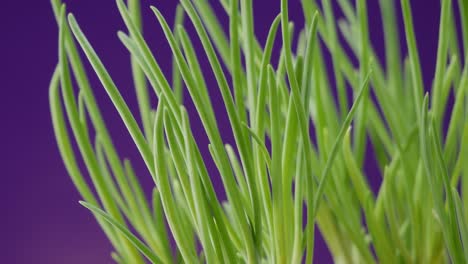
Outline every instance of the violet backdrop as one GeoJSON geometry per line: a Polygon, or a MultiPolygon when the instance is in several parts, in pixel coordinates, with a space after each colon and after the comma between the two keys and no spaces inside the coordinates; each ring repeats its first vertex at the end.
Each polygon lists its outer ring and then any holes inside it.
{"type": "MultiPolygon", "coordinates": [[[[0,80],[0,111],[2,119],[0,130],[1,147],[0,220],[1,235],[0,244],[0,263],[74,264],[81,263],[113,263],[110,257],[111,247],[89,211],[77,204],[80,198],[68,176],[58,153],[51,125],[48,101],[48,85],[53,70],[57,62],[57,28],[49,2],[45,0],[11,0],[2,2],[0,9],[0,80]]],[[[119,41],[115,32],[125,29],[113,0],[67,0],[68,10],[73,12],[85,33],[99,54],[132,109],[136,114],[137,106],[132,83],[127,51],[119,41]]],[[[418,44],[427,90],[435,67],[440,5],[440,0],[411,0],[418,44]]],[[[120,155],[133,159],[142,183],[149,188],[154,185],[118,115],[94,74],[88,71],[96,95],[120,155]]],[[[143,0],[144,28],[148,41],[165,72],[169,75],[171,68],[171,54],[161,29],[149,9],[149,5],[156,5],[171,23],[174,17],[177,0],[143,0]]],[[[263,44],[270,24],[279,11],[280,0],[254,0],[255,30],[263,44]]],[[[211,94],[220,125],[227,142],[232,142],[231,131],[220,96],[205,57],[201,56],[201,64],[206,71],[211,94]]],[[[377,1],[369,0],[369,6],[371,38],[379,55],[383,54],[383,38],[377,1]]],[[[304,25],[300,0],[290,0],[290,16],[300,28],[304,25]]],[[[322,240],[316,246],[316,263],[332,263],[331,259],[322,240]]],[[[378,189],[380,177],[376,172],[373,160],[366,161],[366,169],[374,189],[378,189]]],[[[197,128],[197,116],[192,114],[195,136],[206,153],[207,140],[203,131],[197,128]]],[[[226,28],[228,20],[217,0],[211,0],[226,28]]],[[[217,178],[217,189],[222,196],[222,189],[217,178]]],[[[188,109],[194,109],[187,99],[188,109]]],[[[402,29],[401,15],[399,13],[400,25],[402,29]]],[[[403,44],[402,51],[407,52],[403,44]]]]}

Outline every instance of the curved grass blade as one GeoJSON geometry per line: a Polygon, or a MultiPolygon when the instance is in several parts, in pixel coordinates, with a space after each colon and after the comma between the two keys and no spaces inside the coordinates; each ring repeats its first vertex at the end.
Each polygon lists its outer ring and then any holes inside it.
{"type": "Polygon", "coordinates": [[[135,236],[125,227],[115,220],[108,214],[97,207],[86,202],[80,201],[81,206],[82,205],[91,211],[96,215],[103,218],[111,224],[125,236],[132,244],[154,264],[162,263],[158,257],[142,242],[135,236]]]}

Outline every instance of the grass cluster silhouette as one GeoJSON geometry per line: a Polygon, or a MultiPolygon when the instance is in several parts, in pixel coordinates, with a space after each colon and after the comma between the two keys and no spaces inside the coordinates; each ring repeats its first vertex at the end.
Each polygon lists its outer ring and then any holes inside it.
{"type": "Polygon", "coordinates": [[[260,43],[255,34],[252,0],[219,0],[229,19],[229,31],[224,30],[208,0],[180,0],[174,25],[169,25],[155,6],[151,8],[164,33],[173,55],[172,83],[163,73],[142,32],[139,0],[117,0],[117,5],[128,32],[119,32],[118,37],[130,54],[139,113],[132,113],[113,80],[74,17],[60,0],[51,0],[59,29],[59,59],[50,84],[50,106],[57,143],[68,173],[83,199],[82,205],[90,209],[114,247],[113,258],[119,264],[163,263],[311,263],[314,258],[315,225],[319,228],[336,263],[467,263],[468,259],[468,99],[468,3],[463,1],[442,0],[436,68],[431,87],[424,87],[417,41],[415,37],[410,0],[401,0],[401,6],[392,0],[379,0],[381,14],[369,14],[366,0],[332,0],[301,1],[306,24],[300,29],[289,20],[287,0],[272,2],[281,6],[281,12],[272,22],[266,43],[260,43]],[[119,156],[93,92],[102,88],[106,90],[136,146],[147,168],[147,174],[137,176],[130,161],[119,156]],[[190,95],[209,141],[210,156],[202,156],[182,99],[190,95]],[[223,143],[210,92],[219,88],[235,141],[232,145],[223,143]],[[376,55],[370,40],[368,18],[381,15],[385,45],[385,66],[376,55]],[[364,168],[369,144],[373,147],[382,180],[378,193],[372,193],[364,168]],[[214,160],[228,200],[218,200],[206,162],[214,160]],[[151,199],[146,196],[140,183],[141,177],[153,177],[154,187],[151,199]],[[214,73],[217,87],[207,87],[205,72],[214,73]],[[101,87],[90,87],[89,74],[98,75],[101,87]],[[193,25],[199,39],[190,39],[185,23],[193,25]],[[200,68],[199,56],[207,57],[210,67],[200,68]],[[275,43],[281,43],[280,57],[273,58],[275,43]],[[397,29],[399,13],[403,17],[404,33],[397,29]],[[334,3],[340,8],[345,17],[336,19],[334,3]],[[326,53],[331,55],[332,71],[327,71],[326,53]],[[291,47],[295,31],[298,37],[297,47],[291,47]],[[193,41],[201,42],[202,49],[195,50],[193,41]],[[408,54],[402,54],[402,45],[407,46],[408,54]],[[155,93],[157,102],[150,100],[155,93]]]}

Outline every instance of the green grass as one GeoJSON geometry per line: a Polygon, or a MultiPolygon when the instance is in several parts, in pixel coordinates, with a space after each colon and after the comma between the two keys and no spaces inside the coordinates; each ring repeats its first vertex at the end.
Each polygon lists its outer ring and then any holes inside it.
{"type": "Polygon", "coordinates": [[[468,65],[468,6],[464,0],[458,0],[461,31],[459,36],[453,0],[442,0],[436,68],[431,87],[424,87],[422,72],[410,1],[401,0],[401,10],[397,10],[395,1],[379,0],[385,43],[385,66],[377,57],[370,41],[368,16],[367,1],[337,0],[345,17],[337,20],[331,0],[302,1],[306,25],[302,28],[289,20],[288,0],[280,1],[281,12],[272,22],[266,42],[261,44],[254,32],[253,0],[219,0],[229,18],[229,32],[224,32],[208,0],[180,0],[174,25],[169,25],[156,6],[151,8],[173,53],[172,81],[165,76],[143,36],[139,0],[117,0],[117,5],[128,32],[118,32],[119,38],[130,54],[139,114],[132,113],[113,80],[72,14],[68,14],[60,0],[51,0],[59,30],[59,58],[50,86],[50,106],[57,143],[68,173],[83,199],[81,204],[90,210],[114,247],[113,259],[120,264],[158,263],[310,263],[321,258],[314,256],[315,226],[319,228],[336,263],[468,263],[468,130],[467,109],[468,65]],[[121,118],[149,171],[144,175],[135,175],[131,161],[117,154],[94,93],[87,75],[96,74],[121,118]],[[210,94],[214,89],[219,89],[236,142],[232,146],[223,142],[210,94]],[[210,157],[202,156],[183,102],[185,95],[191,98],[209,141],[210,157]],[[228,200],[219,201],[205,162],[215,161],[228,200]],[[363,168],[370,154],[365,152],[369,143],[373,147],[381,175],[367,175],[363,168]],[[151,176],[155,183],[151,199],[145,194],[139,180],[151,176]],[[378,193],[373,193],[368,178],[382,175],[382,182],[378,193]],[[209,89],[203,75],[209,72],[214,74],[217,84],[209,89]],[[401,40],[397,25],[398,13],[403,17],[405,39],[401,40]],[[190,39],[184,23],[192,23],[199,39],[190,39]],[[272,57],[275,40],[282,43],[279,59],[272,57]],[[94,71],[88,74],[81,60],[83,53],[94,71]],[[331,54],[332,71],[327,73],[325,51],[331,54]],[[209,68],[200,68],[199,55],[208,58],[209,68]],[[192,41],[200,41],[204,54],[194,48],[192,41]],[[299,35],[297,48],[291,47],[294,34],[299,35]],[[401,54],[401,44],[408,46],[408,54],[401,54]],[[353,99],[347,97],[347,85],[353,90],[353,99]],[[358,66],[354,66],[351,55],[358,58],[358,66]],[[354,54],[345,53],[345,45],[349,46],[354,54]],[[159,99],[151,102],[152,92],[159,99]],[[448,105],[451,94],[455,104],[448,105]],[[316,138],[309,136],[312,128],[316,138]]]}

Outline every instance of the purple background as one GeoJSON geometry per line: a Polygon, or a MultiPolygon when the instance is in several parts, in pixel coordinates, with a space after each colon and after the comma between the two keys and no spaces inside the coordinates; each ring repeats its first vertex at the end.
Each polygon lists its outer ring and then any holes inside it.
{"type": "MultiPolygon", "coordinates": [[[[1,54],[0,69],[0,110],[1,116],[0,137],[2,141],[0,155],[1,169],[0,198],[1,244],[0,263],[69,263],[112,263],[110,257],[111,247],[89,212],[78,204],[79,197],[66,172],[57,150],[51,126],[48,102],[48,82],[57,61],[57,29],[48,0],[24,0],[20,1],[3,1],[0,10],[0,50],[1,54]]],[[[125,29],[114,2],[110,0],[87,0],[73,1],[67,1],[69,11],[73,12],[133,110],[138,110],[132,85],[127,53],[116,37],[116,31],[125,29]]],[[[438,0],[412,0],[414,19],[426,86],[430,81],[434,70],[440,5],[438,0]]],[[[138,156],[136,149],[117,114],[95,76],[89,71],[93,87],[121,157],[132,157],[141,179],[146,186],[151,186],[151,180],[138,156]]],[[[164,71],[169,74],[171,61],[170,52],[159,25],[146,7],[152,4],[159,7],[168,20],[172,21],[177,1],[171,0],[148,1],[143,1],[146,35],[164,71]]],[[[254,0],[256,33],[263,44],[270,24],[279,11],[279,0],[254,0]]],[[[383,44],[377,1],[371,0],[369,9],[371,25],[371,38],[378,52],[382,54],[383,44]]],[[[220,128],[226,131],[226,140],[230,142],[230,129],[224,114],[224,109],[217,91],[213,93],[215,107],[220,114],[220,128]]],[[[301,26],[303,20],[299,0],[290,0],[291,18],[301,26]]],[[[318,243],[316,262],[327,263],[332,261],[323,244],[318,243]]],[[[208,141],[202,132],[196,132],[203,149],[208,141]]],[[[217,90],[209,73],[207,77],[213,91],[217,90]]],[[[372,179],[374,187],[378,187],[378,176],[372,179]]],[[[227,23],[226,15],[221,11],[221,18],[227,23]]],[[[213,0],[216,10],[221,10],[217,2],[213,0]]],[[[203,56],[202,63],[206,69],[207,63],[203,56]]],[[[366,168],[372,172],[372,164],[366,168]]]]}

